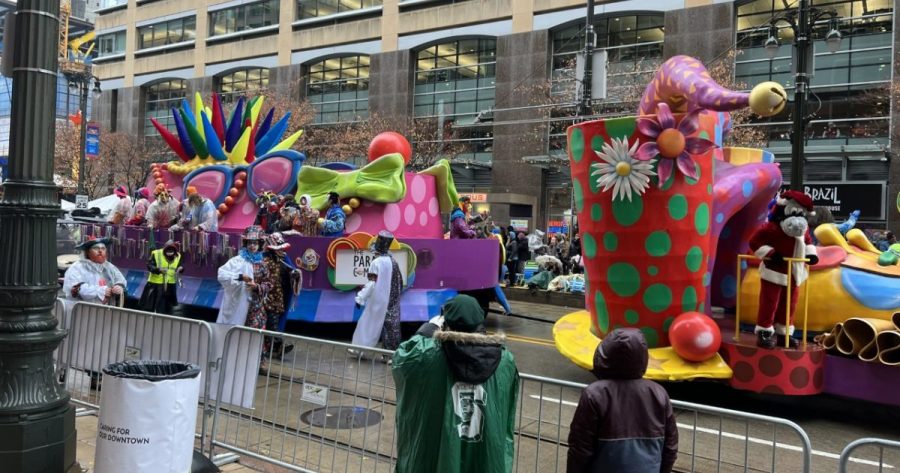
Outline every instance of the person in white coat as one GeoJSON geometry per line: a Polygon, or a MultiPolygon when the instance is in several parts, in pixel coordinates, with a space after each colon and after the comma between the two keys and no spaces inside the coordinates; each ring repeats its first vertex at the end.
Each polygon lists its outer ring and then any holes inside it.
{"type": "Polygon", "coordinates": [[[90,238],[75,248],[84,251],[84,257],[69,268],[65,273],[63,289],[65,294],[66,306],[69,307],[79,301],[103,304],[113,301],[121,304],[124,300],[127,282],[120,270],[107,260],[107,246],[111,240],[90,238]]]}
{"type": "Polygon", "coordinates": [[[402,276],[398,264],[392,257],[389,250],[394,238],[390,232],[380,231],[373,246],[373,253],[377,256],[369,266],[367,284],[360,290],[355,299],[357,306],[365,306],[353,335],[352,344],[373,347],[381,340],[385,349],[396,350],[400,343],[400,297],[402,290],[402,276]]]}
{"type": "Polygon", "coordinates": [[[265,296],[270,288],[267,282],[267,271],[263,261],[263,256],[262,252],[265,234],[259,226],[250,226],[245,231],[242,237],[243,245],[238,255],[230,259],[218,269],[217,279],[222,286],[224,292],[221,306],[216,323],[234,325],[246,325],[250,327],[264,329],[266,320],[264,304],[265,296]]]}
{"type": "Polygon", "coordinates": [[[147,226],[152,229],[162,229],[169,228],[178,218],[178,204],[164,184],[158,184],[155,190],[155,199],[149,206],[146,217],[147,221],[147,226]]]}

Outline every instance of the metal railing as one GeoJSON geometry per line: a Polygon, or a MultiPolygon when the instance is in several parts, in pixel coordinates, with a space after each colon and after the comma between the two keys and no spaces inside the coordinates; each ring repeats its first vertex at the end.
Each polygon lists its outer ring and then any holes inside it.
{"type": "MultiPolygon", "coordinates": [[[[394,415],[397,393],[386,357],[392,352],[378,349],[366,349],[342,343],[233,326],[227,333],[216,391],[209,452],[223,451],[243,455],[298,472],[319,471],[364,472],[393,471],[396,455],[394,415]],[[263,357],[264,347],[273,347],[263,357]]],[[[683,402],[673,401],[680,437],[677,471],[752,471],[771,472],[784,470],[809,472],[812,452],[808,436],[797,424],[784,419],[683,402]]],[[[565,472],[568,447],[569,425],[585,385],[521,373],[516,414],[514,472],[565,472]]]]}
{"type": "Polygon", "coordinates": [[[204,410],[198,417],[198,428],[201,438],[205,438],[208,420],[207,411],[212,376],[214,376],[216,363],[213,354],[213,332],[209,323],[196,320],[107,306],[78,302],[72,307],[67,317],[68,327],[65,356],[58,364],[59,378],[71,396],[71,402],[88,409],[79,411],[78,415],[96,414],[99,408],[102,383],[101,369],[110,363],[126,360],[157,360],[189,362],[201,367],[204,385],[201,390],[200,407],[204,410]]]}
{"type": "MultiPolygon", "coordinates": [[[[849,467],[849,462],[852,461],[851,456],[855,451],[861,448],[872,447],[877,448],[877,462],[871,461],[865,461],[865,463],[871,466],[877,466],[877,471],[880,473],[888,468],[893,469],[894,465],[888,465],[885,459],[885,450],[893,451],[898,454],[897,457],[900,458],[900,442],[877,438],[863,438],[852,442],[845,447],[840,454],[839,463],[839,473],[847,473],[851,471],[849,467]]],[[[865,471],[872,471],[870,468],[865,471]]]]}

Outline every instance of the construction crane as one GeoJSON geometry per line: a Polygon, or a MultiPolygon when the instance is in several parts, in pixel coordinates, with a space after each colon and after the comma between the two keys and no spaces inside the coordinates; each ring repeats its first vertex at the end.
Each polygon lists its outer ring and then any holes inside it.
{"type": "Polygon", "coordinates": [[[69,21],[71,14],[71,6],[69,0],[62,0],[60,7],[60,19],[59,50],[58,50],[60,69],[65,73],[85,73],[87,69],[86,61],[95,47],[94,39],[96,34],[93,30],[84,35],[69,41],[69,21]],[[83,45],[87,47],[87,50],[82,50],[83,45]]]}

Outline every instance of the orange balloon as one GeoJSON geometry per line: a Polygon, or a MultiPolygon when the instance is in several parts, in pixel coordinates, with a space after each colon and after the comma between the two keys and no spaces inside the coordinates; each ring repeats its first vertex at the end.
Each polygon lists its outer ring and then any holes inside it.
{"type": "Polygon", "coordinates": [[[223,203],[218,206],[218,211],[222,213],[224,213],[228,211],[228,205],[227,205],[224,203],[223,203]]]}
{"type": "Polygon", "coordinates": [[[163,170],[167,170],[168,168],[168,164],[166,163],[164,163],[160,165],[160,168],[163,170]]]}
{"type": "Polygon", "coordinates": [[[153,177],[156,178],[160,178],[162,177],[162,173],[159,171],[154,171],[153,173],[153,177]]]}
{"type": "Polygon", "coordinates": [[[155,180],[156,184],[163,184],[163,182],[164,182],[162,178],[156,178],[155,180]]]}
{"type": "Polygon", "coordinates": [[[245,185],[245,181],[241,179],[238,179],[234,181],[234,187],[238,189],[242,189],[245,185]]]}
{"type": "Polygon", "coordinates": [[[236,174],[235,177],[238,180],[245,180],[247,175],[248,174],[244,171],[241,171],[236,174]]]}
{"type": "Polygon", "coordinates": [[[239,195],[240,191],[240,190],[234,187],[232,187],[229,191],[229,196],[232,197],[236,197],[239,195]]]}
{"type": "Polygon", "coordinates": [[[686,138],[679,130],[670,128],[662,131],[657,138],[657,145],[659,149],[659,154],[665,158],[676,158],[684,151],[686,144],[686,138]]]}
{"type": "Polygon", "coordinates": [[[225,205],[230,207],[234,202],[234,198],[231,196],[229,196],[225,198],[224,203],[225,205]]]}

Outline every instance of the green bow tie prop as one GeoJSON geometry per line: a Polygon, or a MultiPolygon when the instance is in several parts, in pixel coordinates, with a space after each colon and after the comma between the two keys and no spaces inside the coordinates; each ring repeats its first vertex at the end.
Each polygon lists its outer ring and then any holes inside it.
{"type": "Polygon", "coordinates": [[[406,184],[404,176],[404,160],[401,154],[389,154],[381,157],[357,170],[346,172],[340,172],[312,166],[303,166],[298,176],[298,190],[296,195],[297,201],[304,194],[309,194],[312,200],[310,204],[312,208],[321,210],[327,208],[328,192],[336,192],[342,199],[356,197],[379,203],[391,203],[400,201],[406,195],[406,184]]]}

